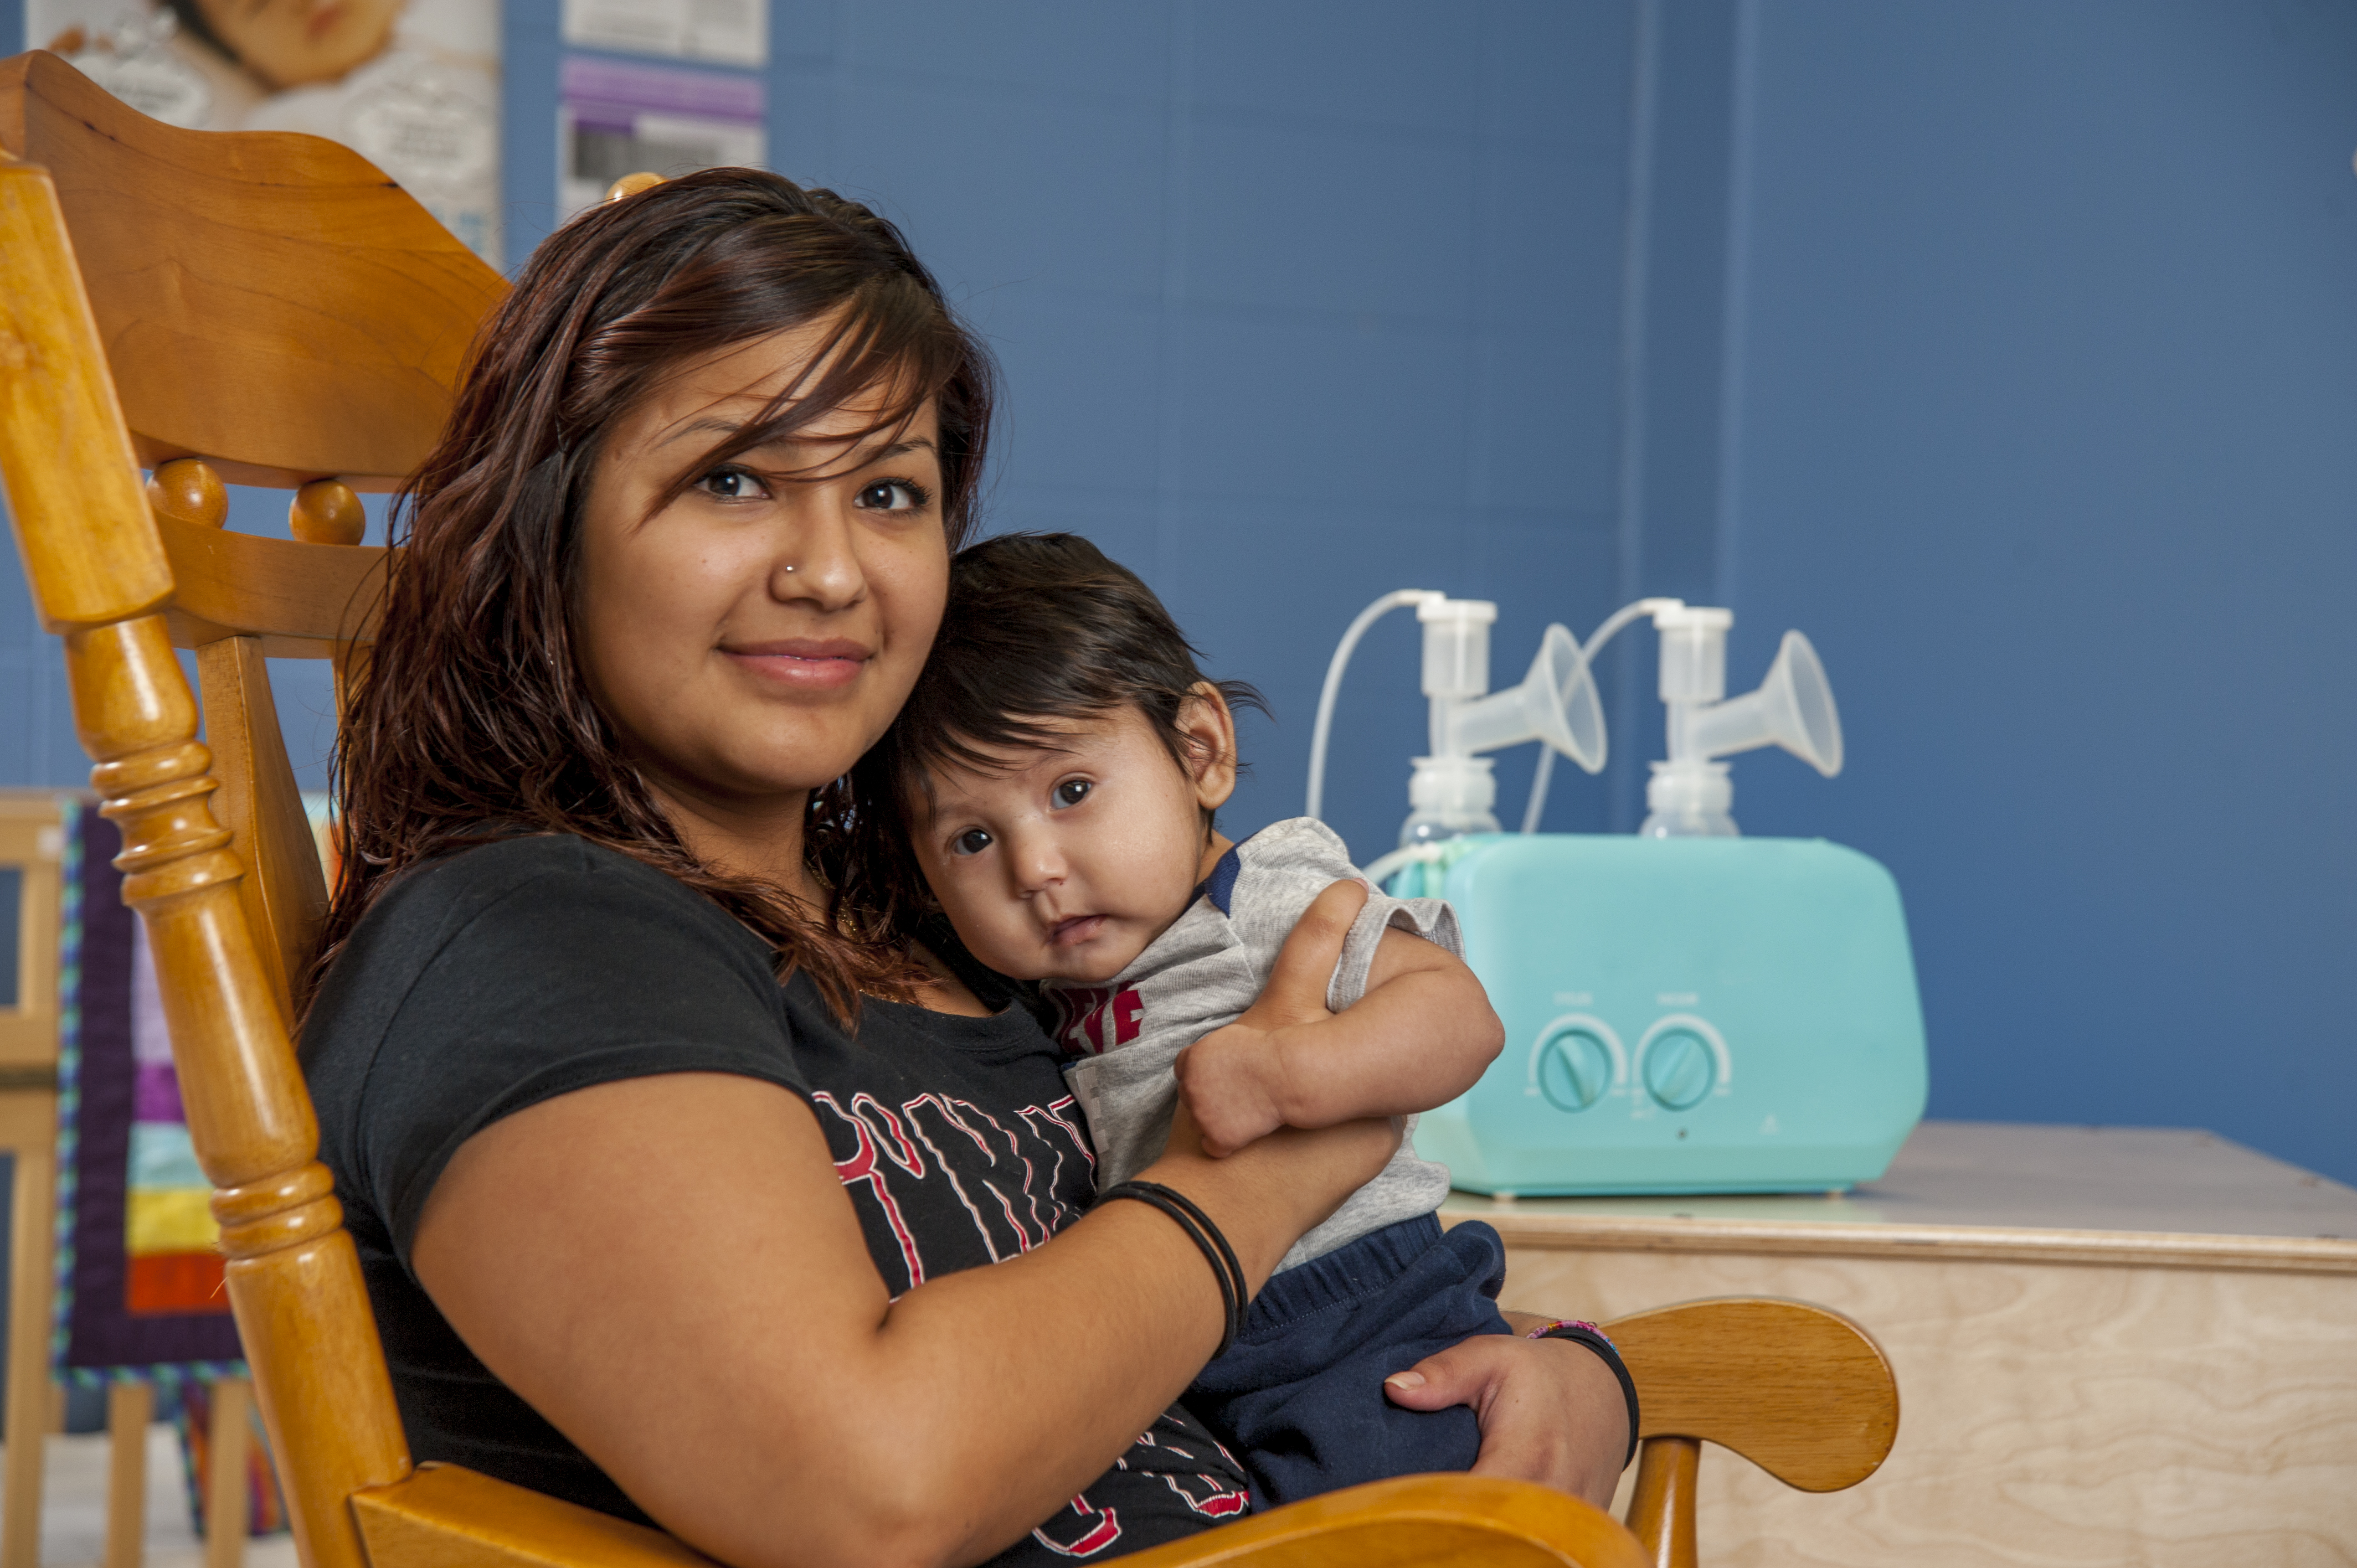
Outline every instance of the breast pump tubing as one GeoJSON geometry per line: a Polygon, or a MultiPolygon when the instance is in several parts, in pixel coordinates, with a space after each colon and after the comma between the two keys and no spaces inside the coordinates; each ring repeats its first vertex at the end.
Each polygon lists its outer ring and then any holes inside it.
{"type": "MultiPolygon", "coordinates": [[[[955,1563],[990,1556],[1089,1484],[1182,1391],[1218,1346],[1224,1310],[1217,1283],[1185,1231],[1144,1204],[1109,1204],[1020,1258],[946,1276],[888,1299],[813,1114],[785,1090],[744,1078],[684,1073],[601,1086],[553,1099],[495,1123],[461,1147],[427,1204],[414,1254],[420,1278],[473,1350],[667,1527],[721,1561],[745,1565],[955,1563]]],[[[1204,1155],[1183,1110],[1166,1155],[1141,1175],[1192,1196],[1228,1236],[1255,1292],[1293,1241],[1383,1167],[1400,1139],[1396,1122],[1367,1119],[1317,1132],[1283,1130],[1223,1160],[1204,1155]]],[[[1266,1029],[1316,1020],[1358,890],[1306,914],[1248,1020],[1266,1029]]]]}
{"type": "MultiPolygon", "coordinates": [[[[1321,816],[1324,779],[1333,714],[1344,673],[1357,645],[1376,620],[1394,609],[1447,598],[1436,591],[1409,589],[1389,592],[1371,603],[1349,624],[1329,663],[1314,720],[1309,759],[1305,814],[1314,818],[1321,816]]],[[[1589,665],[1615,634],[1637,618],[1679,601],[1648,597],[1625,606],[1609,617],[1581,646],[1581,659],[1589,665]]],[[[1536,833],[1551,781],[1555,755],[1552,747],[1541,746],[1520,832],[1525,834],[1536,833]]]]}

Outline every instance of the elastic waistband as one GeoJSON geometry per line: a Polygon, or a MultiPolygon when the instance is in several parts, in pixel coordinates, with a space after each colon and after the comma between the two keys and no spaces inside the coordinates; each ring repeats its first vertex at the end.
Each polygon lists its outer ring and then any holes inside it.
{"type": "MultiPolygon", "coordinates": [[[[1271,1277],[1251,1305],[1242,1337],[1251,1338],[1300,1316],[1351,1302],[1386,1287],[1435,1247],[1456,1236],[1456,1230],[1444,1234],[1436,1216],[1426,1214],[1392,1224],[1271,1277]]],[[[1479,1223],[1456,1228],[1479,1233],[1463,1238],[1468,1244],[1495,1246],[1494,1232],[1479,1223]]]]}

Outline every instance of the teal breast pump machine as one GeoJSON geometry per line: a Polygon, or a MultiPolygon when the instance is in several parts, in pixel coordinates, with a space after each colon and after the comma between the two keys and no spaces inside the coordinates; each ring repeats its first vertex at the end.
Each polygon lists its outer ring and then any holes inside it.
{"type": "Polygon", "coordinates": [[[1583,645],[1562,625],[1548,626],[1524,682],[1503,693],[1487,691],[1491,603],[1406,589],[1376,600],[1349,627],[1330,663],[1313,735],[1308,811],[1318,815],[1334,701],[1353,648],[1381,615],[1413,605],[1424,630],[1422,687],[1430,709],[1429,755],[1415,757],[1401,845],[1366,868],[1397,895],[1447,897],[1458,909],[1470,961],[1507,1028],[1505,1049],[1472,1090],[1421,1119],[1419,1151],[1448,1165],[1457,1187],[1499,1195],[1835,1191],[1880,1176],[1923,1112],[1928,1090],[1923,1024],[1900,899],[1889,872],[1863,854],[1820,840],[1743,838],[1733,821],[1729,755],[1778,746],[1832,777],[1844,761],[1840,723],[1822,666],[1806,638],[1791,630],[1760,688],[1729,699],[1723,689],[1729,610],[1650,598],[1624,607],[1583,645]],[[1605,723],[1589,661],[1613,634],[1647,617],[1660,636],[1659,693],[1667,709],[1667,758],[1652,765],[1646,820],[1634,836],[1536,832],[1555,754],[1595,774],[1607,761],[1605,723]],[[1520,834],[1501,832],[1489,752],[1535,739],[1544,746],[1520,834]]]}

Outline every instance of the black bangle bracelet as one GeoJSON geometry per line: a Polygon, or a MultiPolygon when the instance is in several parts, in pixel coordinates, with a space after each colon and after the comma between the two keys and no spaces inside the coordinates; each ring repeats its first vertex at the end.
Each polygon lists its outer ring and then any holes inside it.
{"type": "Polygon", "coordinates": [[[1537,1337],[1570,1340],[1582,1345],[1598,1356],[1613,1372],[1623,1392],[1629,1426],[1629,1444],[1623,1468],[1635,1457],[1639,1445],[1640,1402],[1632,1378],[1612,1343],[1598,1331],[1581,1324],[1559,1323],[1537,1337]]]}
{"type": "Polygon", "coordinates": [[[1132,1181],[1120,1185],[1157,1194],[1182,1207],[1192,1219],[1199,1230],[1209,1236],[1215,1244],[1232,1283],[1232,1292],[1239,1307],[1239,1329],[1243,1308],[1249,1304],[1252,1294],[1237,1257],[1223,1234],[1204,1210],[1184,1193],[1162,1184],[1142,1181],[1132,1181]]]}
{"type": "Polygon", "coordinates": [[[1215,1357],[1230,1350],[1242,1326],[1243,1310],[1240,1272],[1231,1273],[1233,1256],[1224,1239],[1206,1218],[1199,1219],[1200,1210],[1170,1189],[1153,1183],[1124,1182],[1103,1191],[1097,1198],[1098,1206],[1123,1198],[1141,1202],[1168,1216],[1200,1251],[1212,1272],[1222,1299],[1223,1332],[1215,1357]]]}

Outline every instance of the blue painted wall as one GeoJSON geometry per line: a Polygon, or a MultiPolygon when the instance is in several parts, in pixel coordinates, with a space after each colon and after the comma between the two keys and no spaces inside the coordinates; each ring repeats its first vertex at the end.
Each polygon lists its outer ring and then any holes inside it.
{"type": "MultiPolygon", "coordinates": [[[[1496,672],[1517,671],[1548,618],[1585,630],[1624,599],[1657,591],[1736,606],[1734,682],[1749,684],[1787,624],[1808,629],[1827,660],[1850,731],[1852,769],[1831,783],[1775,755],[1738,762],[1737,813],[1752,832],[1824,833],[1876,853],[1907,889],[1932,1024],[1934,1115],[2201,1124],[2357,1180],[2342,1102],[2357,1079],[2321,980],[2356,924],[2352,831],[2334,797],[2357,758],[2332,683],[2350,675],[2357,398],[2357,12],[2298,0],[1986,0],[1964,7],[1829,0],[1485,0],[1482,4],[778,0],[770,81],[774,166],[869,199],[900,221],[1004,358],[1010,395],[992,524],[1082,529],[1148,575],[1201,640],[1217,672],[1259,682],[1278,713],[1244,735],[1255,770],[1229,815],[1242,828],[1297,811],[1317,680],[1340,627],[1376,593],[1415,584],[1501,601],[1496,672]]],[[[1398,620],[1371,638],[1341,706],[1329,814],[1363,856],[1391,843],[1421,729],[1411,628],[1398,620]]],[[[507,0],[509,231],[520,248],[553,220],[556,0],[507,0]]],[[[80,778],[50,649],[0,579],[0,783],[80,778]]],[[[1550,828],[1626,831],[1641,812],[1642,762],[1661,748],[1642,636],[1606,657],[1617,758],[1605,778],[1558,777],[1550,828]]],[[[1519,811],[1528,757],[1501,763],[1501,815],[1519,811]]]]}
{"type": "MultiPolygon", "coordinates": [[[[1387,588],[1418,584],[1501,601],[1501,668],[1525,663],[1548,618],[1591,625],[1617,601],[1619,344],[1633,28],[1629,5],[1497,1],[1476,5],[1044,4],[978,8],[869,0],[831,6],[790,3],[777,12],[772,157],[780,171],[870,199],[900,222],[1004,359],[1010,395],[991,520],[996,527],[1080,529],[1148,576],[1225,673],[1261,683],[1279,720],[1245,732],[1254,774],[1230,815],[1242,826],[1298,812],[1317,682],[1333,639],[1359,607],[1387,588]]],[[[1373,639],[1343,707],[1330,816],[1365,854],[1387,847],[1404,813],[1406,759],[1422,735],[1412,627],[1403,620],[1373,639]]],[[[1564,821],[1598,818],[1599,789],[1565,788],[1564,821]]]]}
{"type": "Polygon", "coordinates": [[[1778,761],[1739,764],[1738,814],[1753,831],[1827,831],[1885,859],[1907,891],[1933,1042],[1934,1115],[2205,1125],[2345,1180],[2357,1180],[2357,1076],[2343,970],[2357,933],[2357,727],[2347,694],[2357,658],[2357,9],[2342,4],[2138,1],[1901,6],[1777,0],[1759,5],[1747,35],[1736,456],[1727,498],[1738,665],[1760,668],[1785,624],[1806,628],[1829,662],[1853,740],[1851,772],[1829,785],[1778,761]]]}

